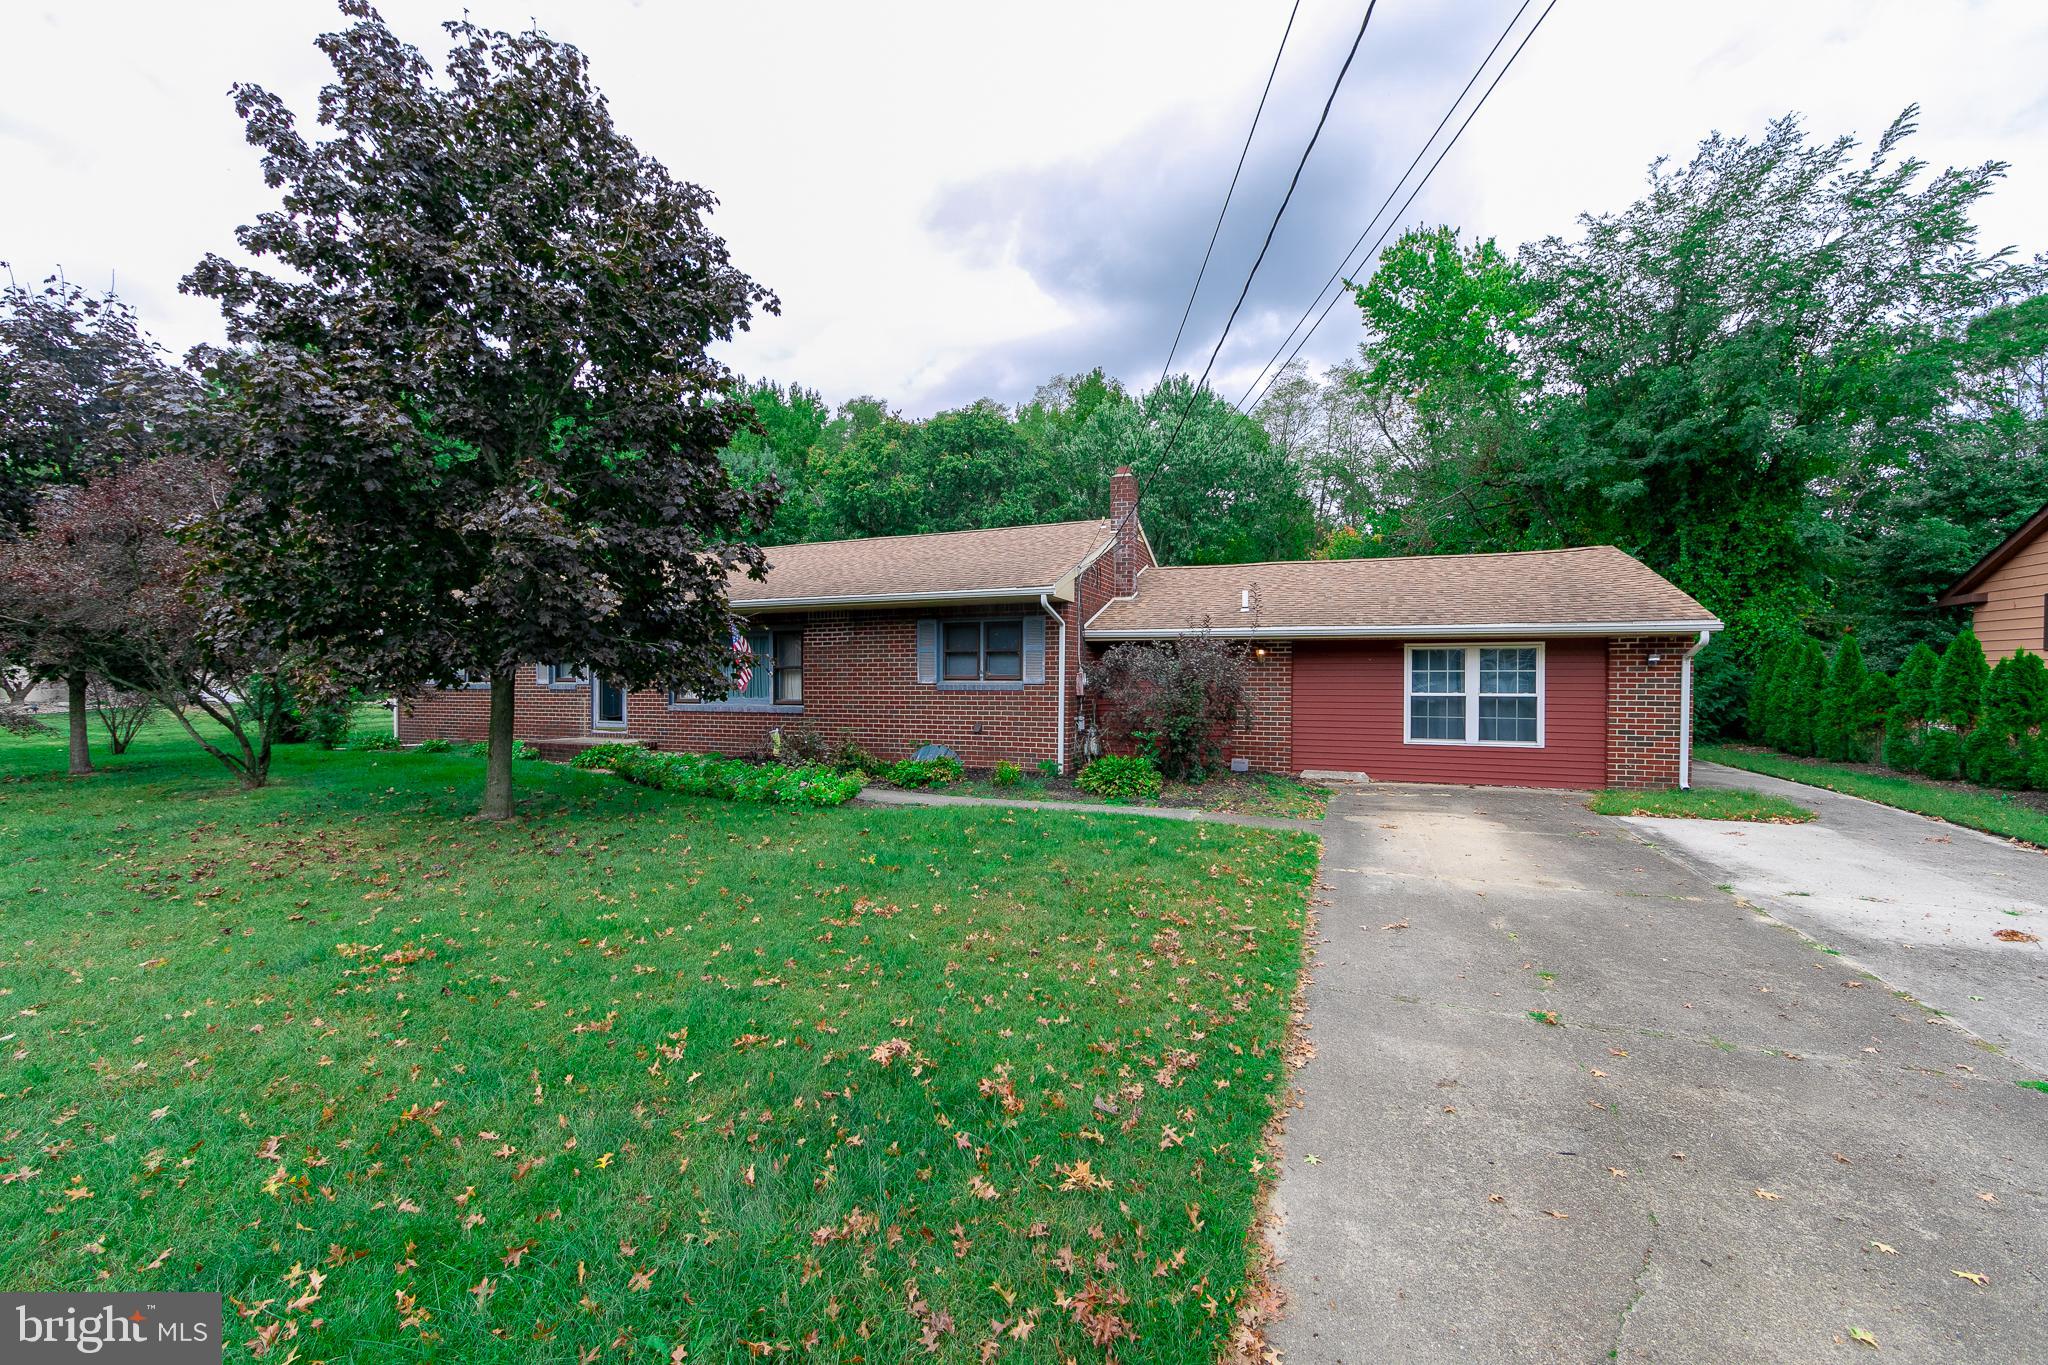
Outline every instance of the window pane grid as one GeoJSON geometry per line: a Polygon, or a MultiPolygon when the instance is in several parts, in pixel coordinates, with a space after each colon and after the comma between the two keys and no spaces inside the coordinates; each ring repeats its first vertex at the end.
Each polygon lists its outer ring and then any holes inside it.
{"type": "Polygon", "coordinates": [[[1534,646],[1419,647],[1408,651],[1408,737],[1411,741],[1521,745],[1539,745],[1540,649],[1534,646]]]}

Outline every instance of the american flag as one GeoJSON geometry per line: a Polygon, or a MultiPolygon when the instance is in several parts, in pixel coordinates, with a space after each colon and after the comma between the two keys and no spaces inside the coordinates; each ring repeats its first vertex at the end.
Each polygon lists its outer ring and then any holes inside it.
{"type": "Polygon", "coordinates": [[[741,633],[734,627],[731,636],[731,646],[734,658],[732,677],[734,692],[743,692],[749,687],[752,671],[753,655],[741,633]]]}

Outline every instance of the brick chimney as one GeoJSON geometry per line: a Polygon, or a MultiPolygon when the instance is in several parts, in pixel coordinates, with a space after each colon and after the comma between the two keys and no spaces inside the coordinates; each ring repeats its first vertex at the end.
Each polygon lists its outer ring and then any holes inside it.
{"type": "Polygon", "coordinates": [[[1128,464],[1115,469],[1110,481],[1110,512],[1115,540],[1112,550],[1112,593],[1117,596],[1127,596],[1134,593],[1139,569],[1150,564],[1151,558],[1144,541],[1138,515],[1139,487],[1136,477],[1128,464]]]}

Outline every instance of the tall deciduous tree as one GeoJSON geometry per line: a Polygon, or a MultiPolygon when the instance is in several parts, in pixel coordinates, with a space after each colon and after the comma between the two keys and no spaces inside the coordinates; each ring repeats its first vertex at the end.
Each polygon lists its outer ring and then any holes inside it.
{"type": "Polygon", "coordinates": [[[223,523],[222,583],[278,648],[314,649],[352,679],[405,691],[471,671],[491,679],[490,755],[483,814],[510,814],[514,670],[533,659],[566,662],[630,687],[719,688],[731,649],[726,577],[763,569],[754,533],[771,518],[775,487],[738,487],[717,454],[754,420],[710,348],[777,300],[730,262],[724,241],[705,225],[714,197],[676,178],[618,131],[581,52],[534,29],[512,34],[451,21],[452,50],[439,74],[363,0],[344,0],[347,28],[318,39],[336,74],[318,100],[325,139],[309,139],[280,97],[254,84],[234,87],[235,105],[281,204],[237,233],[247,252],[284,268],[277,275],[208,255],[183,286],[221,302],[234,348],[207,356],[232,421],[234,489],[223,523]]]}
{"type": "MultiPolygon", "coordinates": [[[[33,538],[38,508],[50,495],[129,461],[153,457],[165,449],[165,421],[189,388],[187,377],[164,362],[162,351],[142,333],[132,309],[112,295],[96,295],[57,277],[32,288],[11,282],[0,288],[0,543],[33,538]]],[[[66,546],[7,543],[0,568],[0,661],[31,676],[64,679],[68,693],[70,773],[89,774],[88,689],[92,677],[103,677],[127,645],[118,626],[122,604],[112,587],[82,578],[66,546]]]]}

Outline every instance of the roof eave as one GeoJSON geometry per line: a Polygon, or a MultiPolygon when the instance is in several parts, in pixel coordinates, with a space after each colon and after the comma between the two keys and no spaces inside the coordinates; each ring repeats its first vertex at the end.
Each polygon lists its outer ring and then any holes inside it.
{"type": "Polygon", "coordinates": [[[1044,596],[1063,601],[1072,600],[1074,579],[1070,576],[1054,584],[1044,586],[906,593],[835,595],[754,599],[731,599],[728,604],[733,612],[741,615],[765,610],[824,609],[842,609],[864,607],[896,607],[1032,601],[1044,596]]]}
{"type": "Polygon", "coordinates": [[[1260,639],[1377,639],[1464,638],[1523,636],[1546,638],[1633,635],[1714,633],[1724,628],[1724,623],[1714,618],[1671,620],[1583,622],[1334,626],[1223,626],[1158,629],[1120,628],[1084,628],[1084,638],[1092,640],[1161,640],[1209,634],[1225,638],[1260,639]]]}
{"type": "Polygon", "coordinates": [[[1975,592],[1978,586],[2018,553],[2038,535],[2048,530],[2048,506],[2043,506],[1961,576],[1951,588],[1937,599],[1937,606],[1972,606],[1981,604],[1982,595],[1975,592]]]}

